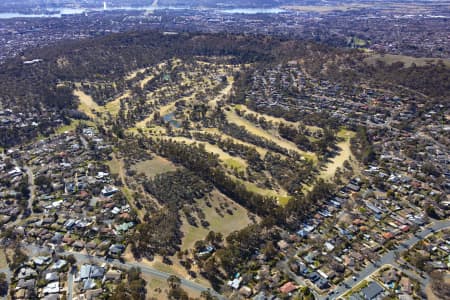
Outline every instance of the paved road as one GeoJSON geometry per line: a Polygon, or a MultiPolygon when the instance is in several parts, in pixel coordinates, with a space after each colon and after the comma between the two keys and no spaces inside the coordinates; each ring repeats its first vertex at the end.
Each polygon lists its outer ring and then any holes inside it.
{"type": "Polygon", "coordinates": [[[70,270],[68,277],[68,285],[67,298],[68,300],[72,300],[73,298],[73,290],[74,274],[72,270],[70,270]]]}
{"type": "Polygon", "coordinates": [[[28,177],[28,183],[30,190],[30,198],[29,198],[27,207],[31,212],[32,206],[33,201],[34,203],[36,192],[36,187],[34,183],[34,175],[32,171],[29,167],[24,167],[24,171],[25,170],[28,177]]]}
{"type": "MultiPolygon", "coordinates": [[[[381,266],[386,265],[392,265],[399,268],[409,276],[418,280],[424,288],[428,282],[429,278],[422,278],[413,272],[406,270],[399,265],[397,261],[396,252],[405,250],[411,247],[424,238],[434,232],[450,227],[450,220],[446,220],[442,221],[437,221],[428,226],[409,239],[401,243],[397,250],[392,250],[384,254],[375,264],[371,264],[361,271],[356,276],[356,281],[351,278],[346,280],[334,290],[334,294],[329,298],[338,298],[352,288],[360,283],[374,272],[381,266]],[[338,295],[340,296],[333,296],[338,295]]],[[[320,296],[319,299],[324,299],[328,296],[320,296]]]]}
{"type": "MultiPolygon", "coordinates": [[[[76,259],[78,263],[94,263],[98,264],[107,263],[111,264],[119,268],[128,269],[135,267],[140,268],[142,273],[164,280],[175,274],[166,273],[144,265],[136,262],[128,262],[122,263],[117,260],[114,260],[110,262],[106,261],[104,258],[80,253],[76,252],[64,251],[57,254],[64,255],[73,255],[76,259]]],[[[213,290],[203,286],[195,282],[185,279],[181,278],[181,284],[186,287],[199,292],[210,290],[211,294],[212,294],[220,299],[225,299],[225,298],[213,290]]],[[[27,244],[22,244],[22,246],[33,254],[37,254],[41,252],[51,252],[52,250],[47,247],[41,247],[33,245],[27,244]]]]}

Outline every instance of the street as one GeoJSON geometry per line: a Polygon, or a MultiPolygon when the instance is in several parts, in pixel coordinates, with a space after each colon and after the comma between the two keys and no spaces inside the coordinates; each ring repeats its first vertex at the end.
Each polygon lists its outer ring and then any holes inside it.
{"type": "MultiPolygon", "coordinates": [[[[395,252],[399,250],[404,250],[411,247],[424,238],[434,232],[450,227],[450,220],[445,220],[443,221],[437,221],[428,226],[406,241],[402,242],[403,246],[400,246],[399,249],[393,250],[386,253],[376,262],[369,265],[357,274],[355,276],[356,280],[349,278],[339,285],[334,291],[334,295],[340,295],[332,298],[338,298],[355,286],[359,284],[374,272],[381,266],[386,265],[392,265],[402,270],[404,273],[420,282],[423,289],[424,289],[429,279],[425,279],[418,276],[414,273],[404,269],[398,264],[395,252]]],[[[320,296],[319,299],[326,299],[326,296],[320,296]]]]}

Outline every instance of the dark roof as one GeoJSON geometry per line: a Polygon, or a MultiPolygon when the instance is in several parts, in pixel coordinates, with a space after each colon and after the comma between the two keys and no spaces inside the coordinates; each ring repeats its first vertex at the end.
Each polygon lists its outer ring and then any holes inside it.
{"type": "Polygon", "coordinates": [[[377,283],[372,281],[369,285],[361,290],[361,292],[363,295],[365,299],[370,300],[374,299],[382,293],[384,292],[384,289],[377,283]]]}

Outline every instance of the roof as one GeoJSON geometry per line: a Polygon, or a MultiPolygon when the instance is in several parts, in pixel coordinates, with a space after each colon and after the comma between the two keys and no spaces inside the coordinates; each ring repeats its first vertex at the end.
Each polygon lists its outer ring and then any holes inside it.
{"type": "Polygon", "coordinates": [[[286,283],[282,286],[279,289],[281,293],[287,293],[285,294],[291,293],[291,292],[296,290],[299,287],[295,286],[292,282],[288,282],[286,283]]]}
{"type": "Polygon", "coordinates": [[[376,299],[380,294],[384,292],[384,289],[377,283],[373,281],[369,283],[369,285],[362,289],[361,292],[365,299],[368,300],[376,299]]]}

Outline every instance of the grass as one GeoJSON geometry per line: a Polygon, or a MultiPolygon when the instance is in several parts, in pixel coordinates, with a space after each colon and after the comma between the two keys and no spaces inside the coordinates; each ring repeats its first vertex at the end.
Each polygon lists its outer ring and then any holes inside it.
{"type": "Polygon", "coordinates": [[[205,218],[210,224],[209,228],[205,228],[199,225],[198,227],[194,227],[188,224],[183,215],[183,224],[181,229],[184,234],[181,246],[182,250],[193,248],[195,242],[199,240],[203,240],[210,231],[219,232],[226,236],[232,232],[243,228],[252,223],[247,214],[247,210],[241,206],[235,203],[227,197],[215,189],[211,195],[211,207],[206,206],[203,200],[198,201],[198,206],[205,214],[205,218]],[[233,216],[229,214],[223,210],[223,217],[216,212],[215,208],[219,207],[220,203],[227,203],[233,212],[233,216]]]}
{"type": "Polygon", "coordinates": [[[56,134],[62,134],[62,133],[75,131],[76,127],[80,124],[84,124],[88,126],[95,126],[95,124],[91,121],[71,120],[71,123],[68,125],[61,126],[56,129],[56,134]]]}
{"type": "Polygon", "coordinates": [[[115,159],[113,159],[107,162],[108,167],[109,165],[110,172],[111,174],[115,174],[119,175],[120,173],[120,164],[119,160],[115,159]]]}
{"type": "Polygon", "coordinates": [[[121,100],[131,96],[131,95],[130,91],[125,91],[123,94],[112,101],[108,102],[104,107],[104,110],[108,112],[112,115],[115,116],[119,113],[121,100]]]}
{"type": "Polygon", "coordinates": [[[337,146],[340,150],[338,155],[331,159],[331,162],[327,164],[326,168],[320,173],[319,177],[325,180],[329,180],[333,178],[335,173],[338,168],[342,168],[345,161],[350,159],[353,156],[351,152],[350,145],[350,140],[355,134],[355,132],[350,131],[343,129],[338,132],[337,136],[345,140],[338,143],[337,146]]]}
{"type": "Polygon", "coordinates": [[[157,175],[168,172],[177,170],[177,168],[173,163],[166,159],[158,156],[151,160],[147,160],[139,162],[132,167],[136,172],[140,173],[144,173],[147,177],[152,178],[156,176],[157,175]]]}
{"type": "Polygon", "coordinates": [[[6,254],[5,254],[4,250],[0,250],[0,269],[7,268],[8,266],[6,258],[6,254]]]}
{"type": "Polygon", "coordinates": [[[288,150],[294,151],[298,153],[308,159],[312,160],[313,162],[317,162],[317,157],[315,153],[307,152],[301,150],[297,148],[295,144],[282,138],[276,136],[261,128],[257,126],[251,122],[239,116],[233,111],[226,111],[225,113],[227,118],[229,122],[233,123],[239,126],[244,126],[250,133],[266,139],[274,142],[280,146],[288,150]]]}
{"type": "Polygon", "coordinates": [[[200,142],[193,139],[182,137],[170,137],[170,140],[171,139],[178,142],[183,142],[187,144],[191,144],[195,143],[204,146],[206,151],[212,153],[216,154],[218,155],[220,160],[226,165],[236,166],[242,169],[243,168],[244,170],[247,166],[247,162],[243,159],[239,157],[234,157],[220,149],[218,146],[210,144],[206,142],[200,142]]]}
{"type": "MultiPolygon", "coordinates": [[[[258,118],[263,117],[268,121],[272,121],[274,123],[287,125],[297,127],[302,124],[299,122],[294,122],[286,120],[283,118],[276,117],[254,111],[250,109],[245,105],[241,104],[235,106],[236,109],[243,111],[247,114],[248,113],[250,113],[257,116],[258,118]]],[[[316,126],[304,126],[313,132],[316,132],[321,130],[321,128],[316,126]]]]}
{"type": "Polygon", "coordinates": [[[264,196],[269,197],[273,197],[277,199],[279,205],[283,206],[287,204],[291,198],[291,196],[288,196],[287,192],[285,191],[278,192],[274,190],[266,189],[259,187],[255,184],[250,182],[241,180],[236,178],[236,180],[245,185],[246,189],[251,192],[264,196]]]}
{"type": "Polygon", "coordinates": [[[265,156],[268,151],[268,150],[258,146],[251,144],[235,138],[226,134],[222,133],[219,129],[215,128],[205,128],[204,131],[212,134],[216,134],[220,135],[223,140],[227,139],[231,139],[234,143],[244,145],[253,148],[255,148],[258,153],[263,157],[265,156]]]}

